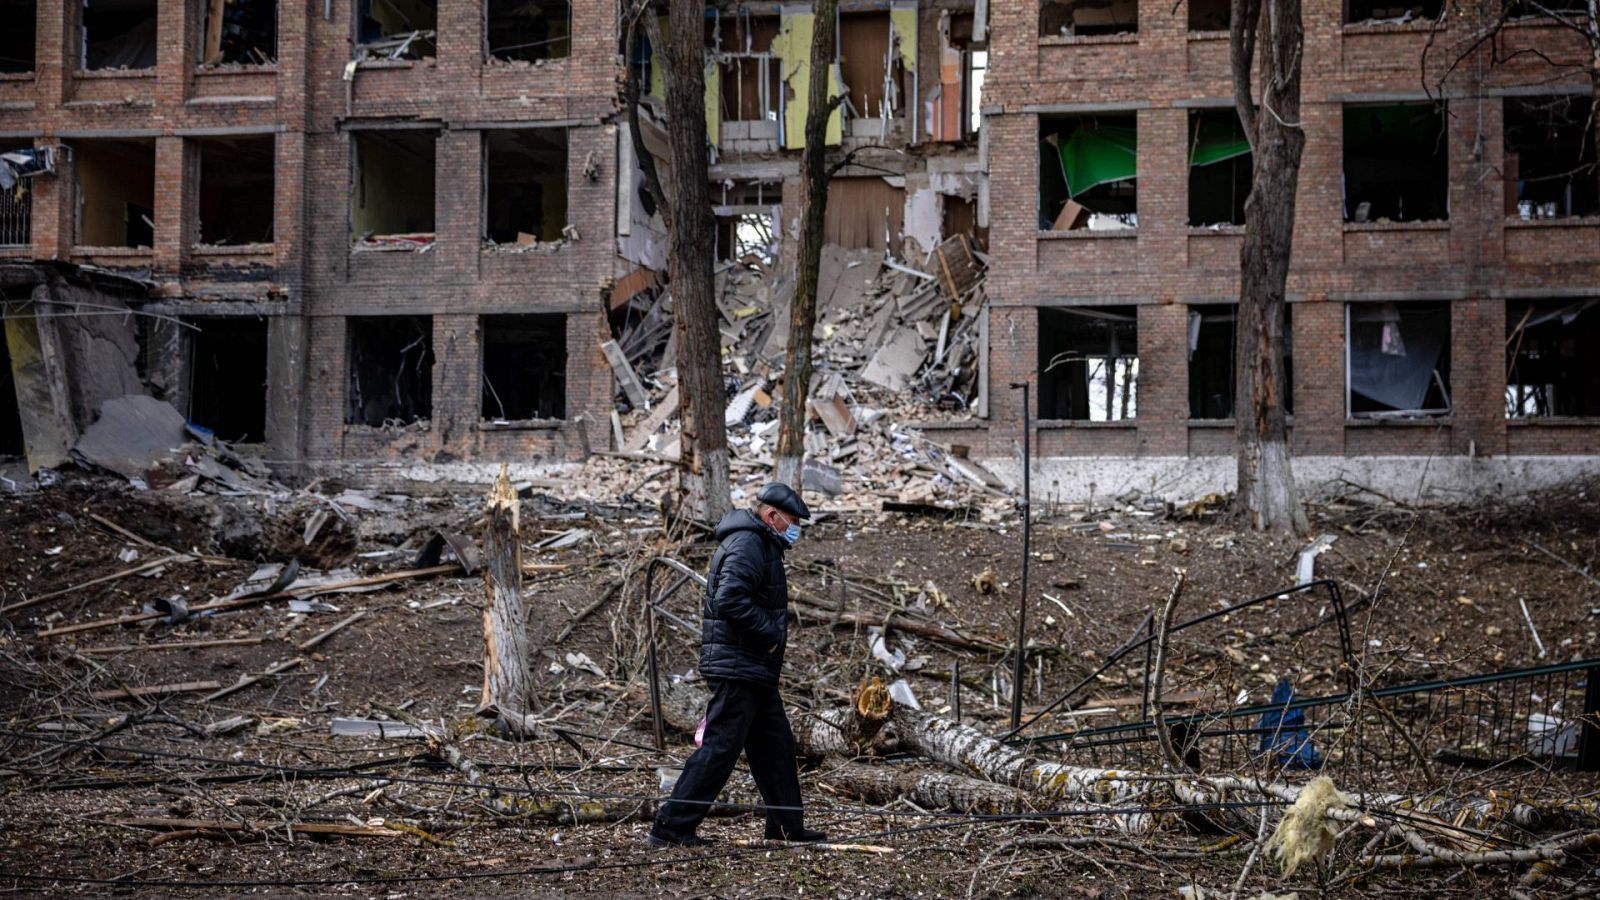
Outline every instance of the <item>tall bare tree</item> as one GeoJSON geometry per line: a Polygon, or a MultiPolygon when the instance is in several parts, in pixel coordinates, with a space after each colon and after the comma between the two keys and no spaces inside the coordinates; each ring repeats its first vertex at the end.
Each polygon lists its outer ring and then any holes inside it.
{"type": "Polygon", "coordinates": [[[827,122],[843,97],[829,98],[829,83],[836,42],[835,28],[838,0],[819,0],[814,9],[814,30],[810,56],[808,101],[801,166],[801,230],[796,269],[796,285],[792,302],[784,378],[780,398],[780,429],[776,455],[775,479],[801,490],[806,416],[805,404],[813,369],[812,348],[828,186],[832,173],[825,164],[827,122]]]}
{"type": "Polygon", "coordinates": [[[1232,0],[1230,24],[1230,64],[1236,110],[1253,152],[1251,190],[1245,205],[1246,228],[1241,253],[1241,272],[1236,334],[1236,381],[1234,409],[1239,509],[1254,529],[1303,533],[1309,526],[1293,479],[1284,404],[1288,388],[1283,361],[1286,281],[1291,257],[1298,178],[1305,138],[1300,122],[1301,68],[1304,39],[1301,0],[1232,0]],[[1252,88],[1252,61],[1259,75],[1259,109],[1252,88]]]}

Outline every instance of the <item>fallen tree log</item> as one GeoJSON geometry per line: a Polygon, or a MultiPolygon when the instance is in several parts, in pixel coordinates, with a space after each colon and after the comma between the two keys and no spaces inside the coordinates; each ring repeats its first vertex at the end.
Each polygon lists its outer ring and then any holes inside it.
{"type": "MultiPolygon", "coordinates": [[[[797,751],[800,755],[814,757],[830,755],[857,756],[865,754],[888,720],[891,703],[887,689],[876,679],[860,684],[851,708],[808,711],[790,709],[789,714],[797,751]]],[[[663,722],[681,733],[693,734],[704,716],[711,696],[704,683],[675,679],[664,682],[661,698],[663,722]]]]}
{"type": "Polygon", "coordinates": [[[1033,811],[1032,797],[1014,788],[956,774],[911,770],[898,766],[876,766],[857,763],[848,763],[826,771],[820,778],[822,783],[866,802],[882,804],[905,798],[921,807],[985,815],[1019,814],[1033,811]]]}

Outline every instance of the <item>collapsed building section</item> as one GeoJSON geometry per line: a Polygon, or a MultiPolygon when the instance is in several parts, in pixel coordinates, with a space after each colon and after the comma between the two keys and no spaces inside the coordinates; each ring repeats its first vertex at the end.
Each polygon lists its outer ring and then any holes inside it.
{"type": "Polygon", "coordinates": [[[436,0],[356,0],[356,59],[420,60],[434,58],[437,54],[438,8],[436,0]]]}
{"type": "Polygon", "coordinates": [[[202,65],[265,65],[275,62],[277,54],[277,0],[204,0],[203,41],[200,58],[202,65]]]}
{"type": "Polygon", "coordinates": [[[881,177],[842,177],[831,180],[828,187],[828,199],[824,217],[824,242],[848,249],[870,248],[879,252],[891,248],[898,253],[904,228],[905,189],[881,177]]]}
{"type": "Polygon", "coordinates": [[[787,90],[782,80],[783,59],[774,52],[774,44],[780,33],[780,18],[775,16],[754,16],[742,8],[736,15],[721,16],[709,26],[712,57],[716,63],[716,98],[719,104],[721,144],[725,150],[734,151],[773,152],[781,142],[787,90]]]}
{"type": "Polygon", "coordinates": [[[432,343],[432,316],[352,316],[346,319],[347,334],[346,355],[349,364],[347,424],[377,427],[403,426],[432,419],[432,371],[435,359],[432,343]]]}
{"type": "MultiPolygon", "coordinates": [[[[1194,419],[1232,419],[1236,400],[1237,370],[1237,304],[1198,304],[1189,306],[1187,340],[1188,354],[1189,418],[1194,419]]],[[[1292,332],[1290,326],[1290,309],[1285,305],[1285,318],[1282,327],[1283,362],[1286,385],[1293,385],[1292,354],[1292,332]]],[[[1286,413],[1293,413],[1293,393],[1291,389],[1282,396],[1286,413]]]]}
{"type": "Polygon", "coordinates": [[[268,324],[265,319],[252,316],[215,316],[185,319],[187,340],[186,375],[189,421],[210,430],[219,438],[232,443],[260,443],[265,440],[268,354],[268,324]]]}
{"type": "Polygon", "coordinates": [[[5,23],[5,27],[0,29],[0,73],[26,73],[34,71],[36,59],[36,40],[37,0],[0,0],[0,22],[5,23]]]}
{"type": "Polygon", "coordinates": [[[491,129],[484,133],[485,239],[494,244],[529,244],[560,241],[567,223],[568,201],[567,179],[568,137],[565,128],[540,129],[491,129]]]}
{"type": "Polygon", "coordinates": [[[1220,225],[1243,225],[1245,201],[1251,189],[1252,150],[1234,111],[1230,108],[1192,111],[1189,117],[1189,168],[1188,187],[1189,225],[1197,227],[1220,225]]]}
{"type": "Polygon", "coordinates": [[[1506,418],[1600,416],[1600,299],[1591,298],[1582,300],[1509,301],[1507,305],[1506,367],[1506,418]]]}
{"type": "Polygon", "coordinates": [[[83,70],[128,69],[151,69],[156,65],[157,31],[157,0],[83,0],[80,10],[79,31],[79,68],[83,70]]]}
{"type": "Polygon", "coordinates": [[[1347,305],[1347,336],[1348,408],[1350,417],[1410,417],[1447,415],[1451,412],[1450,369],[1450,308],[1448,302],[1354,303],[1347,305]]]}
{"type": "Polygon", "coordinates": [[[431,129],[355,131],[351,134],[352,164],[351,231],[358,250],[418,250],[432,247],[435,230],[435,176],[437,132],[431,129]]]}
{"type": "Polygon", "coordinates": [[[266,244],[274,239],[274,201],[275,141],[270,135],[265,137],[196,139],[195,144],[199,157],[198,242],[207,245],[266,244]]]}
{"type": "Polygon", "coordinates": [[[481,416],[483,420],[497,422],[564,419],[566,415],[566,381],[567,349],[565,316],[558,314],[487,315],[481,318],[482,366],[481,416]]]}
{"type": "Polygon", "coordinates": [[[1449,188],[1444,109],[1430,102],[1387,105],[1346,105],[1343,120],[1345,221],[1356,223],[1380,222],[1433,221],[1449,219],[1449,188]]]}
{"type": "Polygon", "coordinates": [[[1138,350],[1137,309],[1133,306],[1044,308],[1039,311],[1038,324],[1039,417],[1044,420],[1116,421],[1134,418],[1137,414],[1138,350]]]}
{"type": "Polygon", "coordinates": [[[1591,118],[1594,101],[1588,97],[1573,95],[1507,98],[1503,109],[1505,213],[1523,219],[1600,215],[1600,168],[1597,164],[1595,132],[1591,118]]]}
{"type": "Polygon", "coordinates": [[[914,15],[897,23],[890,12],[864,12],[841,14],[839,21],[838,72],[846,98],[843,105],[849,137],[884,138],[896,133],[906,134],[909,100],[913,93],[915,74],[915,20],[914,15]]]}
{"type": "Polygon", "coordinates": [[[1115,230],[1137,226],[1137,127],[1134,113],[1102,114],[1079,116],[1041,116],[1039,120],[1039,226],[1041,230],[1115,230]]]}
{"type": "Polygon", "coordinates": [[[568,57],[571,53],[571,8],[569,0],[488,0],[485,13],[486,19],[485,37],[487,56],[491,60],[531,62],[568,57]]]}
{"type": "Polygon", "coordinates": [[[1138,0],[1043,0],[1040,5],[1039,20],[1039,37],[1047,37],[1133,34],[1138,32],[1138,0]]]}
{"type": "Polygon", "coordinates": [[[155,145],[153,140],[86,140],[73,142],[72,151],[76,174],[77,206],[75,242],[78,246],[148,248],[154,244],[155,145]]]}

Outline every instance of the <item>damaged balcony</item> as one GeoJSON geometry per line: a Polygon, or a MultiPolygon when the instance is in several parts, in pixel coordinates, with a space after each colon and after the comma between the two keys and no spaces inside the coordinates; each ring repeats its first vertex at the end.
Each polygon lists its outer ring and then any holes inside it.
{"type": "Polygon", "coordinates": [[[565,245],[568,235],[568,195],[567,182],[568,132],[563,128],[486,129],[483,140],[484,166],[483,222],[485,251],[501,253],[520,253],[555,250],[565,245]]]}
{"type": "Polygon", "coordinates": [[[491,64],[511,64],[534,65],[550,60],[566,58],[571,55],[571,7],[568,0],[488,0],[485,11],[485,58],[491,64]]]}
{"type": "Polygon", "coordinates": [[[272,66],[277,59],[277,0],[195,0],[202,5],[203,13],[199,61],[202,71],[227,68],[272,66]]]}
{"type": "Polygon", "coordinates": [[[266,441],[266,402],[268,386],[268,321],[252,316],[189,317],[183,332],[187,346],[184,378],[188,420],[213,432],[216,437],[233,444],[260,444],[266,441]]]}
{"type": "Polygon", "coordinates": [[[382,252],[426,253],[433,248],[435,239],[435,178],[437,131],[430,129],[391,129],[351,132],[352,160],[351,231],[353,253],[382,252]]]}
{"type": "Polygon", "coordinates": [[[1451,311],[1448,302],[1393,302],[1350,303],[1346,307],[1346,334],[1347,408],[1350,419],[1417,419],[1447,417],[1452,411],[1450,372],[1451,311]]]}
{"type": "Polygon", "coordinates": [[[436,0],[356,0],[355,59],[359,61],[432,61],[437,55],[438,6],[436,0]]]}
{"type": "Polygon", "coordinates": [[[210,138],[193,140],[199,160],[197,251],[202,253],[249,254],[271,254],[274,237],[274,202],[275,140],[270,136],[244,138],[210,138]]]}
{"type": "Polygon", "coordinates": [[[415,427],[427,431],[432,415],[432,375],[435,359],[432,343],[432,316],[351,316],[346,319],[348,375],[348,398],[345,422],[347,426],[389,430],[415,427]]]}
{"type": "Polygon", "coordinates": [[[73,142],[71,147],[76,177],[76,216],[73,255],[78,256],[146,256],[151,253],[154,242],[155,171],[155,144],[153,140],[84,140],[73,142]]]}
{"type": "Polygon", "coordinates": [[[149,70],[152,75],[157,56],[157,0],[83,0],[79,12],[78,35],[79,69],[83,72],[102,72],[120,70],[138,71],[149,70]]]}
{"type": "Polygon", "coordinates": [[[481,429],[508,429],[556,425],[566,417],[566,376],[567,356],[565,316],[557,314],[486,315],[480,319],[482,350],[481,429]]]}

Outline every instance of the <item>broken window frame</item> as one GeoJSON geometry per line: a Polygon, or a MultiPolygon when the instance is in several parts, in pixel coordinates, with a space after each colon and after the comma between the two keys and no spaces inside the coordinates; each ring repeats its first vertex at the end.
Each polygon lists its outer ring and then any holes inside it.
{"type": "MultiPolygon", "coordinates": [[[[72,153],[74,179],[73,190],[74,203],[73,230],[75,248],[124,248],[142,252],[152,252],[154,247],[155,224],[155,143],[153,139],[135,139],[105,138],[73,142],[72,153]],[[87,193],[84,188],[84,178],[91,170],[85,161],[102,151],[98,148],[114,145],[138,145],[148,152],[149,206],[125,200],[122,211],[124,237],[116,243],[97,243],[87,240],[86,201],[87,193]],[[140,242],[132,235],[147,236],[147,242],[140,242]]],[[[133,180],[127,177],[112,179],[125,185],[133,180]]]]}
{"type": "Polygon", "coordinates": [[[1038,117],[1039,171],[1037,202],[1038,229],[1045,232],[1088,230],[1111,233],[1136,231],[1138,218],[1138,118],[1135,110],[1112,112],[1058,115],[1042,114],[1038,117]],[[1083,171],[1078,177],[1091,183],[1074,194],[1071,188],[1072,176],[1067,165],[1065,143],[1075,149],[1082,146],[1083,171]],[[1104,177],[1124,170],[1119,153],[1133,159],[1133,175],[1123,177],[1104,177]],[[1080,142],[1075,139],[1080,130],[1090,134],[1102,130],[1105,136],[1080,142]],[[1053,192],[1046,191],[1057,183],[1065,195],[1057,206],[1053,192]],[[1075,204],[1081,211],[1064,220],[1070,204],[1075,204]],[[1102,162],[1091,163],[1091,153],[1102,162]],[[1122,146],[1131,135],[1131,147],[1122,146]],[[1057,228],[1065,221],[1067,228],[1057,228]]]}
{"type": "Polygon", "coordinates": [[[26,57],[12,57],[0,52],[0,74],[12,74],[21,75],[34,73],[38,68],[37,45],[38,0],[0,0],[0,22],[14,22],[24,18],[27,23],[26,30],[8,25],[12,29],[8,34],[18,52],[26,52],[26,57]],[[22,9],[30,10],[23,14],[22,9]]]}
{"type": "MultiPolygon", "coordinates": [[[[417,128],[379,128],[350,130],[350,180],[348,202],[349,240],[353,250],[373,250],[423,253],[431,249],[436,241],[438,224],[437,146],[441,132],[435,126],[417,128]],[[363,176],[366,166],[362,153],[363,144],[369,141],[397,141],[396,135],[425,133],[431,137],[432,158],[428,169],[430,182],[429,196],[431,229],[380,233],[375,231],[360,234],[357,230],[356,209],[364,206],[367,185],[363,176]]],[[[397,144],[396,152],[409,152],[406,148],[397,144]]]]}
{"type": "Polygon", "coordinates": [[[374,17],[375,28],[370,32],[363,27],[372,7],[377,4],[388,4],[396,15],[406,19],[404,13],[394,8],[390,0],[355,0],[352,7],[351,28],[353,59],[359,62],[384,61],[401,61],[414,62],[437,58],[438,24],[438,1],[434,0],[432,26],[428,28],[412,28],[386,34],[381,31],[381,24],[374,17]]]}
{"type": "MultiPolygon", "coordinates": [[[[272,134],[242,135],[237,139],[266,145],[268,159],[265,175],[267,209],[266,214],[267,233],[258,240],[207,240],[204,215],[207,205],[208,184],[206,158],[207,148],[230,141],[223,138],[208,138],[190,139],[197,156],[195,164],[195,199],[193,211],[196,220],[192,223],[193,242],[196,246],[217,247],[270,245],[276,241],[276,136],[272,134]]],[[[225,205],[238,206],[241,199],[236,190],[231,201],[224,201],[225,205]]]]}
{"type": "MultiPolygon", "coordinates": [[[[555,38],[547,38],[528,44],[521,44],[497,49],[492,46],[492,11],[496,0],[485,0],[483,7],[483,57],[486,62],[496,63],[530,63],[535,64],[568,58],[572,55],[572,30],[573,16],[571,2],[565,2],[565,34],[555,38]],[[508,50],[526,50],[546,47],[551,51],[547,53],[536,53],[511,56],[501,55],[508,50]],[[562,52],[555,52],[559,45],[562,52]]],[[[549,0],[549,2],[563,2],[563,0],[549,0]]]]}
{"type": "Polygon", "coordinates": [[[269,351],[268,320],[255,316],[196,316],[183,319],[187,327],[180,329],[184,344],[186,418],[231,444],[261,444],[266,442],[269,351]],[[259,414],[259,422],[251,421],[244,435],[234,433],[225,423],[201,408],[217,385],[203,384],[201,369],[197,357],[206,351],[233,364],[240,364],[242,355],[259,353],[261,384],[256,388],[245,389],[260,392],[246,401],[236,397],[231,401],[220,397],[215,402],[222,407],[227,407],[226,416],[233,417],[246,410],[252,420],[259,414]],[[205,329],[213,323],[226,335],[218,335],[218,346],[207,346],[205,329]],[[232,327],[241,324],[259,325],[259,334],[244,338],[232,327]],[[259,339],[259,347],[253,346],[259,339]]]}
{"type": "Polygon", "coordinates": [[[988,70],[988,50],[985,44],[983,47],[972,46],[962,52],[963,66],[963,77],[962,84],[964,111],[963,120],[966,138],[974,137],[980,133],[982,126],[982,93],[988,70]]]}
{"type": "Polygon", "coordinates": [[[1039,349],[1037,365],[1039,392],[1036,400],[1040,422],[1084,422],[1129,425],[1136,421],[1139,371],[1137,306],[1126,305],[1039,307],[1039,349]],[[1068,329],[1088,332],[1105,331],[1104,344],[1088,344],[1089,350],[1073,346],[1070,334],[1061,334],[1058,340],[1046,339],[1068,329]],[[1081,411],[1075,407],[1074,396],[1081,394],[1085,407],[1081,411]],[[1058,342],[1066,348],[1046,356],[1052,345],[1058,342]],[[1056,369],[1063,369],[1060,376],[1051,376],[1056,369]],[[1064,368],[1081,366],[1081,370],[1064,368]],[[1048,320],[1060,317],[1054,324],[1048,320]]]}
{"type": "Polygon", "coordinates": [[[569,357],[567,342],[567,315],[558,313],[523,313],[479,316],[480,375],[481,381],[479,421],[490,428],[565,421],[568,415],[566,374],[569,357]],[[540,373],[500,380],[502,387],[509,383],[525,386],[534,380],[546,385],[554,384],[552,403],[541,390],[531,415],[508,415],[504,405],[506,398],[495,386],[491,368],[511,370],[521,363],[524,370],[531,357],[543,353],[558,356],[557,360],[540,373]],[[492,341],[492,333],[502,329],[534,331],[550,334],[543,340],[531,342],[492,341]],[[491,347],[497,343],[525,348],[530,342],[540,350],[506,350],[514,355],[511,361],[491,359],[491,347]],[[491,404],[497,405],[500,415],[491,415],[491,404]]]}
{"type": "MultiPolygon", "coordinates": [[[[346,398],[344,422],[347,427],[381,429],[430,424],[433,414],[433,372],[437,365],[433,341],[433,317],[429,315],[360,315],[345,317],[346,398]],[[395,340],[400,347],[388,352],[400,354],[392,372],[383,378],[382,383],[393,382],[394,388],[386,413],[400,407],[401,416],[385,415],[375,423],[365,414],[362,393],[361,355],[357,344],[364,339],[358,332],[365,329],[375,329],[390,324],[399,332],[408,324],[416,331],[415,335],[405,335],[409,340],[395,340]],[[409,386],[416,396],[407,398],[406,371],[409,367],[416,375],[409,386]]],[[[374,348],[369,352],[379,352],[384,348],[374,348]]]]}
{"type": "Polygon", "coordinates": [[[1453,415],[1451,375],[1452,307],[1448,301],[1347,302],[1345,306],[1345,394],[1347,419],[1394,419],[1447,418],[1453,415]],[[1403,371],[1399,365],[1379,369],[1383,356],[1410,358],[1414,351],[1419,360],[1432,355],[1427,374],[1403,371]],[[1382,400],[1371,393],[1382,389],[1394,398],[1406,386],[1418,401],[1408,406],[1382,400]],[[1430,336],[1419,330],[1429,316],[1437,316],[1443,327],[1443,334],[1430,336]],[[1354,370],[1362,354],[1369,354],[1369,375],[1358,378],[1354,370]],[[1360,348],[1362,332],[1368,335],[1366,348],[1360,348]],[[1365,392],[1358,388],[1362,381],[1369,387],[1365,392]],[[1393,327],[1394,331],[1384,331],[1384,325],[1393,327]]]}
{"type": "Polygon", "coordinates": [[[1506,301],[1506,342],[1505,415],[1506,420],[1569,419],[1600,419],[1600,297],[1575,300],[1536,300],[1506,301]],[[1559,380],[1544,380],[1551,375],[1563,375],[1559,380]],[[1546,353],[1558,360],[1547,364],[1546,353]],[[1540,383],[1526,383],[1523,375],[1540,383]]]}
{"type": "MultiPolygon", "coordinates": [[[[779,128],[775,141],[782,142],[782,129],[788,97],[783,80],[783,58],[771,50],[771,43],[784,33],[781,15],[756,16],[742,6],[734,14],[732,37],[736,40],[742,38],[742,46],[731,49],[723,45],[725,25],[722,12],[717,12],[707,23],[709,45],[707,54],[719,81],[717,93],[721,101],[719,111],[722,123],[772,122],[779,128]],[[756,106],[760,114],[754,119],[742,117],[745,62],[755,63],[756,106]],[[755,21],[760,18],[764,32],[770,28],[773,34],[767,36],[765,49],[757,49],[755,21]],[[728,91],[730,68],[733,75],[735,91],[728,91]]],[[[649,84],[647,76],[641,83],[649,84]]]]}
{"type": "Polygon", "coordinates": [[[1038,8],[1038,37],[1045,38],[1103,37],[1138,35],[1139,0],[1109,0],[1103,4],[1108,10],[1120,2],[1124,13],[1131,7],[1132,22],[1121,21],[1116,13],[1112,13],[1110,23],[1084,25],[1089,30],[1082,30],[1074,22],[1080,3],[1089,6],[1084,0],[1040,0],[1038,8]],[[1050,11],[1054,6],[1063,8],[1052,16],[1050,11]],[[1055,23],[1059,18],[1061,23],[1052,29],[1046,23],[1055,23]]]}
{"type": "Polygon", "coordinates": [[[1600,163],[1597,159],[1595,132],[1590,117],[1594,108],[1591,96],[1576,94],[1553,94],[1537,96],[1504,98],[1502,121],[1503,163],[1506,215],[1519,220],[1592,217],[1600,215],[1600,163]],[[1536,174],[1526,177],[1524,161],[1529,156],[1541,163],[1536,174]],[[1557,181],[1565,181],[1565,191],[1551,191],[1557,181]],[[1519,133],[1522,128],[1544,132],[1523,136],[1519,133]],[[1564,121],[1556,122],[1556,114],[1565,111],[1564,121]],[[1549,160],[1540,160],[1543,151],[1548,150],[1549,160]],[[1547,107],[1543,111],[1533,108],[1539,105],[1547,107]]]}
{"type": "Polygon", "coordinates": [[[198,67],[204,69],[226,66],[267,67],[276,65],[281,6],[278,0],[191,0],[198,12],[196,18],[199,24],[196,47],[198,67]],[[228,21],[227,12],[251,4],[271,4],[269,32],[248,37],[245,32],[252,27],[263,28],[263,23],[246,21],[242,9],[233,23],[228,21]],[[212,16],[220,12],[224,14],[222,20],[215,30],[215,50],[213,46],[212,16]],[[235,36],[242,45],[229,41],[230,36],[235,36]],[[265,53],[259,43],[266,44],[265,53]],[[250,58],[249,51],[254,51],[254,58],[250,58]],[[234,32],[230,35],[230,25],[234,32]],[[230,59],[230,49],[234,52],[230,59]]]}
{"type": "Polygon", "coordinates": [[[1451,183],[1446,110],[1443,102],[1403,102],[1399,103],[1347,103],[1342,109],[1341,190],[1345,224],[1394,223],[1440,223],[1449,221],[1451,212],[1451,183]],[[1377,122],[1386,111],[1413,110],[1413,119],[1431,110],[1435,127],[1422,127],[1409,137],[1419,148],[1429,144],[1434,148],[1427,165],[1438,168],[1409,181],[1391,177],[1378,177],[1397,171],[1410,157],[1405,156],[1405,136],[1393,133],[1372,137],[1359,146],[1392,148],[1390,155],[1356,158],[1352,156],[1352,130],[1360,125],[1352,123],[1352,111],[1359,111],[1357,118],[1370,117],[1369,121],[1377,122]],[[1405,184],[1421,186],[1420,192],[1427,200],[1427,211],[1442,213],[1421,218],[1405,215],[1405,184]],[[1370,174],[1360,179],[1353,178],[1352,166],[1363,165],[1370,174]],[[1386,215],[1391,197],[1395,203],[1394,215],[1386,215]],[[1369,208],[1363,216],[1361,208],[1364,204],[1369,208]],[[1380,202],[1384,210],[1372,209],[1380,202]]]}
{"type": "Polygon", "coordinates": [[[1350,26],[1394,25],[1427,22],[1439,19],[1446,7],[1445,0],[1407,0],[1403,3],[1391,3],[1380,7],[1384,0],[1375,0],[1365,3],[1360,0],[1344,0],[1341,19],[1343,25],[1350,26]],[[1369,13],[1361,18],[1356,17],[1363,12],[1369,13]]]}
{"type": "MultiPolygon", "coordinates": [[[[104,64],[90,65],[90,47],[95,44],[103,45],[112,40],[126,39],[133,31],[147,27],[143,24],[136,25],[118,34],[91,41],[89,17],[90,0],[76,0],[77,68],[78,72],[101,72],[124,71],[154,73],[157,62],[158,20],[158,0],[149,0],[148,32],[149,42],[133,48],[137,54],[134,60],[143,59],[148,51],[148,65],[118,64],[114,65],[104,64]]],[[[123,48],[123,54],[130,48],[123,48]]],[[[66,0],[71,4],[75,0],[66,0]]]]}
{"type": "Polygon", "coordinates": [[[737,265],[753,253],[760,261],[760,265],[769,267],[776,263],[782,238],[779,224],[782,219],[782,182],[752,180],[736,182],[724,181],[712,189],[720,192],[712,209],[717,225],[715,257],[719,262],[732,262],[737,265]]]}
{"type": "Polygon", "coordinates": [[[480,240],[485,246],[513,246],[522,244],[520,237],[521,231],[509,241],[497,241],[492,237],[491,216],[493,159],[491,153],[491,145],[497,137],[518,133],[556,133],[560,135],[560,155],[562,162],[560,182],[564,199],[562,205],[562,220],[554,230],[554,237],[535,236],[534,244],[555,244],[563,242],[572,214],[569,185],[570,145],[570,130],[563,127],[536,127],[505,129],[484,129],[481,144],[481,153],[480,240]]]}
{"type": "MultiPolygon", "coordinates": [[[[1188,420],[1208,422],[1232,421],[1237,403],[1237,303],[1189,304],[1187,329],[1188,403],[1188,420]],[[1227,362],[1224,377],[1219,379],[1203,377],[1205,360],[1196,358],[1202,355],[1207,327],[1215,328],[1220,325],[1226,329],[1227,362]],[[1221,399],[1212,412],[1203,408],[1209,400],[1203,393],[1207,386],[1216,386],[1219,380],[1224,383],[1226,393],[1214,393],[1212,397],[1221,399]],[[1219,413],[1214,411],[1218,407],[1225,407],[1225,411],[1219,413]]],[[[1284,303],[1283,344],[1283,365],[1286,389],[1281,399],[1286,414],[1293,414],[1293,365],[1292,306],[1284,303]]]]}
{"type": "Polygon", "coordinates": [[[1245,201],[1251,189],[1251,172],[1253,153],[1235,111],[1230,107],[1191,110],[1189,117],[1189,164],[1187,172],[1187,220],[1189,228],[1211,228],[1221,226],[1244,226],[1245,201]],[[1196,173],[1206,169],[1200,176],[1203,181],[1220,170],[1212,168],[1226,165],[1231,176],[1230,216],[1227,221],[1198,221],[1202,216],[1196,205],[1204,185],[1197,185],[1196,173]],[[1233,137],[1231,142],[1220,128],[1223,119],[1230,125],[1233,137]],[[1210,123],[1211,135],[1202,134],[1210,123]]]}

